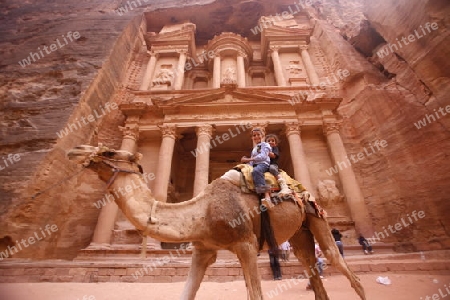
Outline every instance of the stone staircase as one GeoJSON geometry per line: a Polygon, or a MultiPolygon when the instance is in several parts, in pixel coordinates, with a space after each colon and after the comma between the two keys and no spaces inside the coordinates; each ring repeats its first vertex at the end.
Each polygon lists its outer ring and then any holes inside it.
{"type": "MultiPolygon", "coordinates": [[[[11,259],[3,260],[0,264],[0,282],[143,282],[174,282],[186,280],[190,265],[191,252],[186,250],[177,254],[176,250],[147,250],[147,258],[140,259],[140,249],[115,249],[111,250],[97,250],[95,254],[93,251],[82,250],[79,256],[74,261],[54,260],[35,261],[23,259],[11,259]]],[[[357,273],[406,272],[415,273],[420,272],[434,274],[450,274],[450,250],[438,250],[419,253],[394,253],[389,245],[376,245],[374,255],[364,255],[360,247],[346,246],[345,251],[345,260],[352,270],[357,273]]],[[[224,282],[243,279],[242,269],[235,255],[228,251],[224,250],[218,252],[217,261],[207,269],[204,281],[224,282]]],[[[291,253],[289,261],[280,261],[283,278],[299,278],[304,275],[304,268],[291,253]]],[[[267,253],[263,252],[258,259],[258,267],[263,280],[272,280],[272,274],[267,253]]],[[[333,266],[327,266],[324,271],[325,276],[339,273],[333,266]]]]}

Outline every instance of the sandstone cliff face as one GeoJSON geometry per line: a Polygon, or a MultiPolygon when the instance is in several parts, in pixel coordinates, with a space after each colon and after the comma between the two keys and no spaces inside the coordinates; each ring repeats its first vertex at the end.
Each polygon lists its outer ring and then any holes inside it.
{"type": "MultiPolygon", "coordinates": [[[[6,168],[0,171],[0,237],[5,241],[26,239],[47,225],[56,225],[58,230],[35,245],[31,245],[18,253],[16,257],[47,258],[73,258],[78,250],[89,244],[99,211],[92,203],[104,197],[103,184],[93,175],[68,162],[65,156],[66,151],[76,145],[99,141],[118,148],[122,137],[116,126],[123,123],[124,118],[118,110],[99,113],[108,103],[125,101],[120,92],[124,79],[134,75],[127,72],[131,58],[143,52],[142,33],[145,29],[142,12],[170,7],[178,12],[185,6],[215,4],[224,14],[243,1],[139,1],[143,4],[120,13],[114,10],[126,7],[127,1],[102,2],[92,1],[88,3],[48,1],[40,4],[2,3],[0,36],[1,54],[0,70],[1,111],[0,156],[7,159],[7,154],[20,155],[6,166],[2,157],[0,164],[6,168]],[[92,113],[95,121],[83,123],[70,133],[59,138],[57,133],[92,113]],[[68,32],[79,32],[80,38],[70,40],[68,32]],[[29,57],[30,65],[22,62],[29,57]],[[29,52],[38,53],[31,57],[29,52]]],[[[388,146],[353,165],[371,215],[375,230],[380,232],[416,211],[424,211],[425,217],[382,240],[386,242],[399,242],[399,249],[449,248],[450,223],[444,214],[449,211],[450,175],[449,150],[450,140],[448,115],[435,120],[428,116],[449,105],[449,51],[448,19],[450,15],[448,1],[382,1],[370,2],[328,0],[314,1],[308,9],[317,20],[314,36],[325,51],[326,58],[334,68],[347,68],[352,75],[342,85],[344,101],[339,110],[345,122],[341,132],[348,154],[356,154],[375,140],[387,140],[388,146]],[[438,24],[438,29],[380,58],[376,53],[383,45],[394,44],[428,22],[438,24]],[[420,119],[427,124],[418,128],[416,124],[420,119]]],[[[278,5],[290,5],[290,1],[246,1],[246,14],[275,12],[278,5]]]]}
{"type": "Polygon", "coordinates": [[[344,119],[342,134],[349,154],[355,154],[375,140],[385,139],[389,146],[353,165],[367,203],[376,231],[380,233],[399,222],[404,222],[400,230],[388,231],[387,241],[398,242],[398,250],[436,249],[449,246],[450,224],[444,213],[449,210],[450,166],[448,161],[450,140],[449,129],[450,118],[445,109],[450,103],[448,99],[449,87],[449,63],[447,59],[450,50],[448,29],[450,6],[444,1],[366,1],[363,11],[367,19],[362,21],[359,34],[346,35],[340,26],[341,32],[356,49],[385,76],[377,82],[348,82],[344,87],[344,102],[338,110],[344,119]],[[407,219],[415,211],[424,211],[425,218],[411,222],[407,219]],[[383,47],[388,47],[388,55],[378,53],[383,47]],[[427,24],[434,23],[434,28],[426,28],[427,24]]]}

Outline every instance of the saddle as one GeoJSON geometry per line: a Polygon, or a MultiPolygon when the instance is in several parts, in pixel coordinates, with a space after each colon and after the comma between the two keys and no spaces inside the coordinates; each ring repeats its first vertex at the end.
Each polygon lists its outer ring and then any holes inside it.
{"type": "MultiPolygon", "coordinates": [[[[294,192],[289,196],[284,195],[282,196],[278,194],[280,187],[275,177],[269,172],[264,173],[265,177],[266,185],[270,187],[270,194],[272,205],[272,207],[284,201],[288,200],[292,201],[298,205],[308,213],[312,214],[318,217],[326,217],[326,211],[319,205],[302,184],[291,177],[284,171],[280,169],[279,172],[284,179],[289,188],[294,192]]],[[[248,164],[240,164],[232,168],[242,173],[241,174],[241,190],[245,193],[255,193],[255,188],[252,176],[253,167],[248,164]]]]}
{"type": "MultiPolygon", "coordinates": [[[[247,164],[240,164],[232,168],[242,173],[241,182],[241,190],[246,193],[255,192],[255,188],[252,176],[253,167],[247,164]]],[[[284,171],[280,169],[279,171],[281,176],[283,177],[286,183],[290,189],[297,193],[301,193],[307,190],[305,189],[301,183],[292,178],[284,171]]],[[[265,177],[266,185],[270,187],[272,192],[276,192],[280,190],[280,187],[278,183],[276,178],[269,172],[265,172],[265,177]]]]}

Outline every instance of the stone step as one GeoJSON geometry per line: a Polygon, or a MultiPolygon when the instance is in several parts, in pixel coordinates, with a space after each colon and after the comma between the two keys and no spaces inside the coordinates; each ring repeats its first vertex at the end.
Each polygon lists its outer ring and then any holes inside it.
{"type": "MultiPolygon", "coordinates": [[[[0,263],[0,282],[172,282],[185,281],[191,264],[189,257],[176,257],[172,258],[167,257],[149,257],[145,259],[133,259],[93,261],[73,261],[55,260],[35,261],[19,259],[7,259],[0,263]]],[[[443,274],[450,275],[450,250],[445,250],[425,252],[423,259],[421,253],[388,254],[356,255],[346,258],[346,262],[355,273],[406,272],[421,272],[433,274],[443,274]]],[[[208,281],[223,282],[237,280],[243,280],[243,273],[240,265],[235,258],[231,260],[218,258],[216,262],[207,269],[204,280],[208,281]]],[[[304,269],[298,261],[294,261],[292,257],[289,261],[280,261],[283,278],[299,278],[304,275],[304,269]]],[[[272,275],[268,257],[261,255],[258,259],[258,267],[263,280],[272,280],[272,275]]],[[[324,275],[327,276],[339,273],[334,267],[328,266],[324,271],[324,275]]]]}
{"type": "MultiPolygon", "coordinates": [[[[140,256],[141,250],[139,245],[120,245],[116,244],[111,246],[111,248],[100,249],[98,248],[88,248],[80,250],[75,260],[97,260],[120,259],[139,258],[140,256]]],[[[162,250],[147,249],[147,257],[163,257],[167,256],[172,257],[191,257],[192,251],[185,249],[160,249],[162,250]]],[[[393,244],[378,243],[378,244],[373,245],[374,252],[378,254],[393,254],[397,253],[393,249],[393,244]]],[[[346,245],[344,248],[344,253],[346,257],[364,254],[360,245],[346,245]]],[[[218,253],[217,259],[228,260],[237,260],[236,255],[229,251],[225,250],[219,250],[218,253]]],[[[268,256],[266,251],[262,251],[261,256],[268,256]]],[[[290,256],[294,257],[292,251],[291,252],[290,256]]]]}

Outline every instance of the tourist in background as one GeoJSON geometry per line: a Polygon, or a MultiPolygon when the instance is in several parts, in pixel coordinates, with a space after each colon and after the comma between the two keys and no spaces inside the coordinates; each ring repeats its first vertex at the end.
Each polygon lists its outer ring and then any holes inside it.
{"type": "Polygon", "coordinates": [[[343,258],[344,256],[344,249],[343,244],[341,238],[342,240],[342,235],[339,230],[338,230],[334,228],[331,231],[332,234],[337,246],[338,246],[339,251],[342,256],[343,258]]]}

